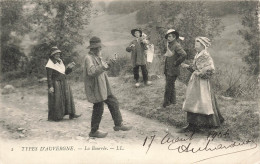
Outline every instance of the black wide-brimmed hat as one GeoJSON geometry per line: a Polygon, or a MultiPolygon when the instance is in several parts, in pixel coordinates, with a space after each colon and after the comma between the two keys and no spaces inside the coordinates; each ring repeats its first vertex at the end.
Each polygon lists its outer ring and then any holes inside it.
{"type": "Polygon", "coordinates": [[[95,36],[91,38],[89,42],[91,44],[86,48],[88,49],[102,47],[106,47],[101,43],[101,39],[98,37],[95,36]]]}
{"type": "Polygon", "coordinates": [[[131,34],[135,37],[134,33],[135,35],[135,31],[139,31],[140,32],[140,36],[142,36],[142,32],[141,28],[136,28],[131,30],[131,34]]]}
{"type": "Polygon", "coordinates": [[[55,46],[51,48],[50,53],[50,57],[57,53],[61,53],[61,51],[57,48],[59,47],[55,46]]]}

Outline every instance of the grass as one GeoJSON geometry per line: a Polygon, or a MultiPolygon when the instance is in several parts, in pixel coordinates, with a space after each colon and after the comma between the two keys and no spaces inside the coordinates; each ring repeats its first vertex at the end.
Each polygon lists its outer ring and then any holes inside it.
{"type": "MultiPolygon", "coordinates": [[[[153,81],[153,85],[149,87],[143,87],[136,89],[133,85],[132,80],[133,76],[125,76],[116,78],[110,78],[111,84],[115,95],[119,100],[121,108],[127,110],[131,111],[142,116],[161,121],[172,126],[180,127],[186,125],[186,113],[182,111],[182,104],[185,98],[186,86],[178,80],[176,84],[177,92],[177,102],[176,106],[171,106],[165,110],[161,108],[163,100],[164,88],[165,83],[164,76],[160,79],[153,81]]],[[[222,95],[229,86],[229,81],[238,77],[239,69],[245,66],[241,59],[248,51],[244,51],[247,47],[242,38],[237,34],[237,30],[243,28],[237,15],[230,15],[222,18],[225,29],[220,36],[213,40],[209,51],[213,59],[218,72],[216,73],[217,77],[214,82],[219,86],[218,93],[222,95]],[[233,70],[233,74],[230,75],[231,70],[233,70]]],[[[77,50],[81,56],[79,60],[80,62],[88,52],[87,46],[91,35],[99,36],[106,46],[103,50],[104,58],[114,57],[114,53],[118,53],[118,57],[128,58],[130,63],[130,54],[125,51],[126,47],[133,38],[130,33],[130,29],[138,27],[135,18],[136,13],[122,15],[109,15],[105,14],[94,18],[82,33],[85,39],[86,44],[77,46],[77,50]]],[[[218,101],[221,112],[225,119],[224,124],[217,130],[224,131],[230,128],[230,135],[228,140],[235,140],[254,139],[259,138],[259,113],[256,101],[257,96],[246,96],[252,91],[257,92],[257,86],[247,90],[246,86],[243,87],[248,91],[242,98],[224,99],[219,96],[218,101]]],[[[40,95],[47,95],[47,84],[39,84],[36,79],[21,79],[11,81],[7,83],[1,83],[1,88],[6,84],[12,84],[16,87],[24,87],[40,95]]],[[[70,81],[73,93],[75,99],[81,99],[86,100],[83,82],[78,82],[70,81]]],[[[27,54],[32,41],[27,36],[22,44],[27,54]]],[[[161,66],[159,61],[155,59],[150,71],[158,75],[158,72],[153,72],[154,68],[161,66]]],[[[246,82],[247,76],[243,75],[243,79],[239,81],[242,85],[246,82]]],[[[69,75],[69,79],[73,79],[73,75],[69,75]]],[[[241,87],[239,85],[235,87],[241,87]]]]}
{"type": "MultiPolygon", "coordinates": [[[[173,104],[165,109],[161,107],[163,101],[164,91],[165,79],[163,78],[153,81],[153,85],[148,87],[135,88],[131,80],[127,80],[121,77],[122,78],[115,78],[111,79],[111,83],[115,85],[114,89],[114,93],[119,100],[121,109],[128,110],[145,117],[161,121],[171,126],[175,126],[179,128],[186,125],[186,112],[182,111],[182,106],[185,96],[186,86],[182,83],[178,81],[176,82],[177,98],[177,104],[173,106],[173,104]]],[[[218,103],[220,107],[220,110],[225,120],[221,127],[216,130],[223,132],[229,129],[230,135],[224,139],[229,140],[240,140],[251,139],[258,140],[259,136],[259,115],[258,106],[256,100],[246,101],[242,99],[223,99],[220,95],[218,99],[218,103]]]]}
{"type": "MultiPolygon", "coordinates": [[[[165,81],[164,76],[156,80],[153,80],[152,86],[146,86],[142,85],[139,89],[134,87],[134,81],[132,75],[127,76],[115,77],[109,78],[113,94],[117,97],[120,104],[120,109],[131,111],[139,115],[165,123],[165,126],[174,126],[178,128],[186,125],[186,112],[182,111],[182,105],[185,99],[186,85],[177,80],[176,82],[177,104],[169,106],[165,109],[161,107],[162,105],[164,93],[165,81]]],[[[258,108],[257,99],[248,100],[241,98],[237,98],[227,99],[223,96],[217,95],[217,98],[221,113],[225,119],[225,121],[220,128],[214,130],[216,131],[223,132],[229,130],[230,135],[223,139],[227,140],[243,140],[250,139],[259,141],[259,118],[260,114],[258,108]]],[[[21,79],[18,81],[14,81],[8,82],[18,88],[21,88],[21,92],[28,90],[34,94],[42,96],[47,95],[47,83],[39,83],[35,80],[30,81],[30,79],[21,79]]],[[[87,101],[84,89],[84,83],[80,81],[75,82],[75,79],[69,81],[75,101],[78,99],[87,101]]]]}

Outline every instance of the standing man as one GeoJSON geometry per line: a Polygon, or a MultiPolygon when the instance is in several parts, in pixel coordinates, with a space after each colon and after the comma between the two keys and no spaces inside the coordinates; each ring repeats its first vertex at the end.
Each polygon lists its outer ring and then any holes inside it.
{"type": "Polygon", "coordinates": [[[179,38],[179,33],[173,29],[169,29],[166,34],[165,37],[166,40],[167,38],[167,50],[165,54],[166,58],[165,62],[165,66],[164,73],[166,77],[166,82],[164,98],[163,106],[164,108],[172,104],[176,104],[176,97],[175,86],[175,82],[177,78],[180,73],[180,65],[185,59],[187,55],[180,44],[179,44],[177,40],[180,39],[182,40],[184,38],[180,37],[179,38]]]}
{"type": "Polygon", "coordinates": [[[90,46],[87,48],[90,49],[89,54],[87,54],[84,60],[84,68],[83,72],[85,88],[86,95],[89,102],[93,103],[93,110],[91,124],[91,131],[88,136],[92,137],[103,138],[107,136],[108,133],[99,131],[99,125],[101,121],[104,108],[104,103],[107,104],[115,124],[114,129],[116,131],[122,130],[123,131],[128,131],[132,127],[123,125],[122,122],[123,122],[118,102],[115,96],[113,96],[109,82],[108,77],[105,71],[109,69],[114,62],[115,64],[115,59],[112,59],[108,62],[104,62],[101,57],[102,55],[101,51],[103,46],[99,37],[92,37],[90,40],[90,46]]]}
{"type": "Polygon", "coordinates": [[[147,50],[147,43],[143,42],[142,38],[142,30],[138,28],[136,29],[131,30],[131,33],[135,38],[129,45],[126,49],[127,52],[131,52],[131,59],[132,61],[134,78],[136,82],[135,86],[138,87],[140,86],[139,79],[139,67],[141,67],[143,78],[144,84],[146,85],[150,85],[151,83],[152,82],[148,81],[148,73],[146,65],[146,57],[145,50],[147,50]]]}

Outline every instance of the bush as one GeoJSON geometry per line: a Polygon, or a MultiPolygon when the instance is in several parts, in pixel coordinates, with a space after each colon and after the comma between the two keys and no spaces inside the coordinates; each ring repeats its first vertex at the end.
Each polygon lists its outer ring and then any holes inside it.
{"type": "Polygon", "coordinates": [[[16,80],[21,78],[25,78],[27,75],[27,73],[23,71],[11,71],[9,72],[3,73],[1,77],[1,81],[5,81],[16,80]]]}
{"type": "MultiPolygon", "coordinates": [[[[130,74],[128,73],[132,73],[132,67],[131,62],[129,58],[130,57],[124,56],[119,58],[118,57],[116,64],[111,67],[108,71],[108,76],[117,77],[115,76],[130,74]]],[[[106,60],[110,60],[108,58],[108,56],[106,60]]]]}
{"type": "Polygon", "coordinates": [[[4,45],[2,46],[1,59],[1,70],[2,72],[17,71],[19,68],[19,64],[21,60],[21,59],[26,58],[25,54],[21,51],[19,47],[15,45],[4,45]]]}
{"type": "Polygon", "coordinates": [[[245,2],[240,2],[240,5],[239,14],[241,14],[241,22],[245,29],[239,29],[238,34],[242,36],[248,44],[249,46],[248,50],[248,54],[244,57],[244,60],[248,65],[250,67],[247,71],[254,75],[258,75],[259,73],[259,35],[257,35],[259,32],[259,2],[257,1],[243,1],[245,2]]]}
{"type": "Polygon", "coordinates": [[[242,97],[246,98],[253,99],[257,98],[258,95],[257,76],[252,76],[247,74],[247,70],[245,68],[241,68],[237,70],[235,67],[231,66],[227,66],[223,67],[219,67],[216,69],[216,73],[212,76],[211,83],[213,88],[216,92],[225,96],[232,97],[242,97]]]}

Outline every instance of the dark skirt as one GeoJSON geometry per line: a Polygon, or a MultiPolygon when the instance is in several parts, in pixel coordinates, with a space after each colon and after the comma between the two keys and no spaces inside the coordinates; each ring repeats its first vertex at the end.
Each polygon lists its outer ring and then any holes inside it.
{"type": "Polygon", "coordinates": [[[208,115],[201,114],[195,113],[187,112],[187,121],[188,123],[203,127],[219,127],[222,122],[223,124],[224,120],[224,119],[220,112],[215,95],[212,93],[211,92],[212,102],[214,114],[208,115]]]}
{"type": "Polygon", "coordinates": [[[68,84],[66,79],[58,81],[53,81],[54,93],[48,93],[48,120],[57,121],[62,120],[65,115],[74,115],[75,113],[75,107],[73,97],[70,86],[68,84]]]}

